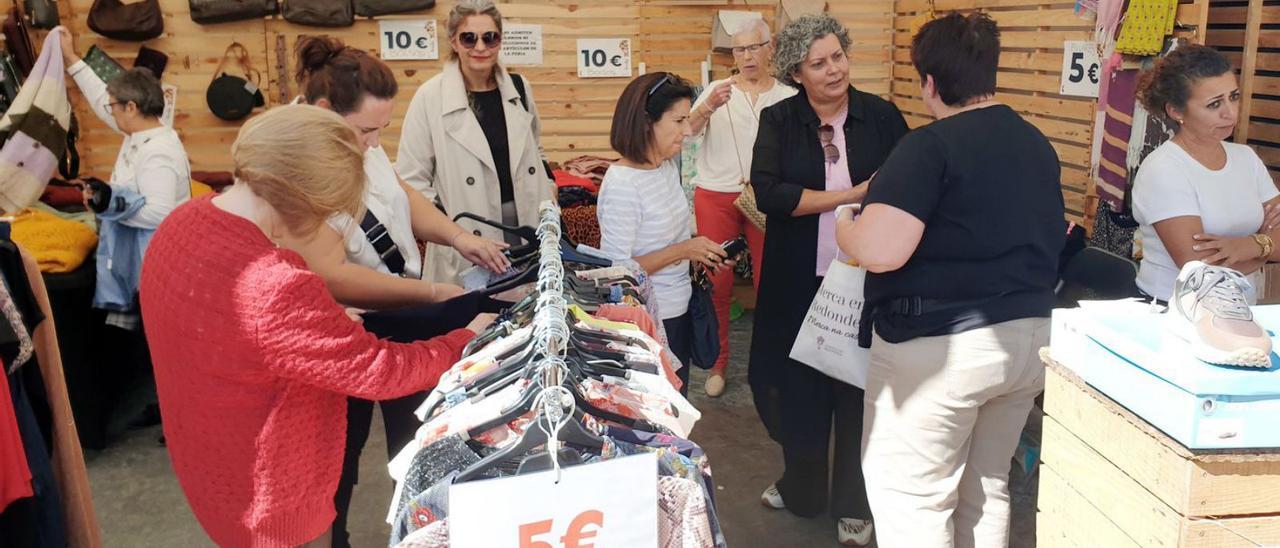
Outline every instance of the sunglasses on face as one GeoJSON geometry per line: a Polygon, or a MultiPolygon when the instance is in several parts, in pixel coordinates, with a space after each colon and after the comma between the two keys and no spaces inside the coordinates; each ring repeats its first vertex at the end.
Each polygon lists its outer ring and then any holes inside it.
{"type": "Polygon", "coordinates": [[[823,124],[818,128],[818,133],[822,146],[826,162],[832,164],[838,162],[840,157],[840,150],[833,144],[834,134],[834,128],[829,124],[823,124]]]}
{"type": "Polygon", "coordinates": [[[501,43],[502,39],[501,33],[494,31],[488,31],[478,35],[474,32],[465,32],[459,33],[458,38],[461,45],[467,49],[472,49],[476,47],[479,41],[483,41],[486,47],[491,48],[495,47],[501,43]]]}

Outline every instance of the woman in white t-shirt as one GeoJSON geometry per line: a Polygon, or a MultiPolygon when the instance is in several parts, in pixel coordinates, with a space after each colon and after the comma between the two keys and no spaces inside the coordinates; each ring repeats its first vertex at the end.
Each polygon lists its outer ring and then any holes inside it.
{"type": "Polygon", "coordinates": [[[676,74],[656,72],[636,78],[626,88],[618,101],[612,121],[610,144],[623,158],[608,169],[602,183],[597,212],[602,235],[601,250],[612,259],[633,259],[650,275],[661,321],[664,325],[670,349],[683,365],[676,374],[683,382],[682,393],[687,393],[690,357],[692,353],[693,324],[687,310],[692,293],[689,261],[699,262],[713,270],[724,264],[725,254],[719,243],[704,237],[693,237],[690,210],[681,186],[679,171],[672,159],[682,151],[683,142],[691,133],[689,114],[694,94],[691,87],[676,74]]]}
{"type": "MultiPolygon", "coordinates": [[[[732,35],[732,47],[737,74],[730,78],[713,82],[694,104],[689,118],[693,133],[704,138],[696,160],[694,207],[699,233],[715,241],[723,242],[745,235],[752,258],[753,282],[758,290],[765,234],[747,219],[734,204],[748,182],[761,112],[766,108],[797,93],[797,88],[779,83],[772,75],[773,46],[769,27],[762,19],[747,19],[732,35]]],[[[705,391],[711,398],[723,394],[729,351],[729,311],[733,285],[732,270],[722,269],[712,279],[714,286],[712,299],[718,320],[721,352],[705,384],[705,391]]]]}
{"type": "Polygon", "coordinates": [[[1213,48],[1193,45],[1176,49],[1144,76],[1139,88],[1139,99],[1150,112],[1163,115],[1177,124],[1177,134],[1146,157],[1136,175],[1133,191],[1133,210],[1140,227],[1144,255],[1136,283],[1141,292],[1162,302],[1170,299],[1178,272],[1185,263],[1196,260],[1231,268],[1246,274],[1256,273],[1266,261],[1280,259],[1274,247],[1263,244],[1280,237],[1274,230],[1280,225],[1280,195],[1267,169],[1251,147],[1223,141],[1232,135],[1238,122],[1240,94],[1235,74],[1228,60],[1213,48]],[[1270,247],[1270,256],[1263,252],[1270,247]]]}

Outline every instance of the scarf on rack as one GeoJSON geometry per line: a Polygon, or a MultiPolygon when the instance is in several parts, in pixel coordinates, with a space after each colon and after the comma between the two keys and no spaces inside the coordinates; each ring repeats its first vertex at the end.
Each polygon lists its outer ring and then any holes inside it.
{"type": "Polygon", "coordinates": [[[0,211],[11,213],[24,209],[37,201],[66,151],[72,111],[67,97],[64,68],[58,32],[51,32],[45,39],[40,55],[27,80],[9,109],[0,120],[0,139],[5,141],[0,151],[0,211]]]}

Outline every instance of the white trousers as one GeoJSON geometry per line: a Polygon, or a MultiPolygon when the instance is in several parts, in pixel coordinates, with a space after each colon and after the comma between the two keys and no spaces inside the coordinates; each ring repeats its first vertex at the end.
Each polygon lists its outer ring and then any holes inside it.
{"type": "Polygon", "coordinates": [[[1009,538],[1009,508],[1008,477],[1012,458],[1035,397],[1044,389],[1044,368],[1037,352],[1048,343],[1050,321],[1046,318],[1029,318],[1002,323],[953,335],[920,338],[894,345],[875,336],[864,402],[863,468],[879,546],[885,548],[1007,547],[1009,538]]]}

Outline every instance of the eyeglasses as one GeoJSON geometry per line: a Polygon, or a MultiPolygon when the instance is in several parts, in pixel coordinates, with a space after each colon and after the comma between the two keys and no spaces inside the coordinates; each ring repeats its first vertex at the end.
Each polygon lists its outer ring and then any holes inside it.
{"type": "Polygon", "coordinates": [[[822,144],[825,159],[828,164],[833,164],[839,161],[840,157],[840,151],[833,143],[835,132],[833,127],[829,124],[823,124],[818,129],[819,138],[822,144]]]}
{"type": "Polygon", "coordinates": [[[736,55],[740,55],[749,52],[754,53],[767,46],[771,43],[766,41],[759,43],[742,46],[735,46],[731,48],[733,53],[736,55]]]}
{"type": "Polygon", "coordinates": [[[669,82],[671,77],[669,73],[664,73],[664,76],[648,90],[646,97],[650,97],[656,93],[663,85],[669,82]]]}
{"type": "Polygon", "coordinates": [[[493,31],[488,31],[478,35],[474,32],[465,32],[459,33],[458,38],[461,45],[467,49],[472,49],[476,47],[479,41],[483,41],[486,47],[491,48],[498,46],[502,40],[502,36],[499,32],[493,31]]]}
{"type": "Polygon", "coordinates": [[[103,107],[106,112],[112,112],[114,106],[125,105],[127,104],[127,102],[121,101],[110,101],[103,104],[103,107]]]}

